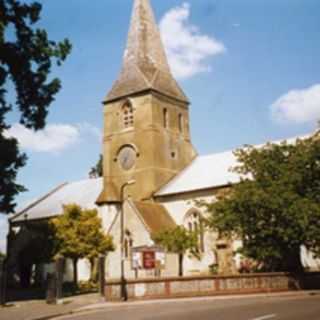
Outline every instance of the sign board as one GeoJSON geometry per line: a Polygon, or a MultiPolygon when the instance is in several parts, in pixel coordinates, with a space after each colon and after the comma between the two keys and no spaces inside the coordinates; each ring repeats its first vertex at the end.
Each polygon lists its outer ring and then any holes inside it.
{"type": "Polygon", "coordinates": [[[151,270],[154,269],[164,269],[165,265],[166,255],[162,248],[155,246],[140,246],[142,247],[138,247],[132,248],[132,253],[131,258],[132,256],[131,265],[132,269],[136,270],[141,269],[151,270]]]}
{"type": "Polygon", "coordinates": [[[155,269],[156,265],[156,253],[153,251],[143,251],[143,268],[148,270],[149,269],[155,269]]]}

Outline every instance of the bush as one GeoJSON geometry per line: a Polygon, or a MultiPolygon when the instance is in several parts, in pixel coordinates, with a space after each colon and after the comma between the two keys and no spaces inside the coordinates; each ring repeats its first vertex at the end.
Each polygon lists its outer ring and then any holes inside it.
{"type": "Polygon", "coordinates": [[[209,271],[211,275],[216,275],[218,274],[218,270],[219,268],[218,264],[214,263],[214,264],[209,265],[209,271]]]}

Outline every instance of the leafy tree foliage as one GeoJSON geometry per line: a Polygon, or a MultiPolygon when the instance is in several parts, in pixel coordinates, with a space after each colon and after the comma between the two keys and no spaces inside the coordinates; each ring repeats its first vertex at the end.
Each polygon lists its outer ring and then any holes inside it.
{"type": "Polygon", "coordinates": [[[25,249],[27,258],[31,264],[36,264],[34,265],[45,263],[50,263],[54,255],[54,243],[55,235],[51,226],[47,221],[44,221],[34,225],[30,226],[31,231],[33,235],[28,245],[25,249]]]}
{"type": "Polygon", "coordinates": [[[1,259],[5,258],[5,254],[4,253],[0,251],[0,259],[1,259]]]}
{"type": "Polygon", "coordinates": [[[187,252],[196,257],[199,257],[198,236],[197,232],[191,232],[182,226],[178,226],[175,228],[161,231],[153,235],[152,237],[156,244],[160,245],[164,248],[169,252],[178,254],[179,264],[179,276],[183,276],[183,263],[184,257],[187,252]]]}
{"type": "Polygon", "coordinates": [[[103,157],[100,153],[99,159],[97,163],[94,167],[92,167],[89,173],[90,178],[95,178],[102,177],[103,175],[103,157]]]}
{"type": "Polygon", "coordinates": [[[16,96],[16,106],[20,113],[20,123],[35,130],[42,129],[45,125],[45,120],[48,113],[48,108],[61,86],[59,79],[49,79],[51,68],[54,61],[60,66],[71,50],[71,45],[68,40],[57,43],[48,39],[47,32],[42,29],[35,29],[35,25],[39,20],[42,7],[39,3],[24,4],[16,0],[0,0],[0,155],[0,212],[9,213],[14,210],[14,196],[26,189],[15,182],[18,170],[26,164],[26,156],[19,151],[17,140],[9,137],[6,133],[10,126],[7,120],[7,115],[14,108],[7,100],[7,88],[10,81],[13,85],[16,96]]]}
{"type": "Polygon", "coordinates": [[[37,223],[25,225],[17,234],[13,229],[10,235],[10,242],[20,242],[19,258],[17,260],[20,283],[23,288],[27,288],[31,285],[32,271],[34,265],[39,265],[45,263],[49,263],[52,261],[54,254],[54,234],[51,227],[47,221],[43,221],[37,223]],[[23,243],[21,243],[21,239],[23,239],[23,243]]]}
{"type": "Polygon", "coordinates": [[[79,205],[72,204],[64,207],[64,213],[51,221],[56,239],[56,250],[57,254],[72,259],[73,263],[74,279],[75,286],[78,282],[77,265],[78,259],[86,258],[92,262],[94,258],[97,258],[99,254],[104,254],[115,249],[111,237],[104,234],[101,221],[96,210],[82,209],[79,205]]]}
{"type": "Polygon", "coordinates": [[[303,244],[309,250],[319,255],[320,250],[320,136],[318,132],[308,139],[299,139],[293,144],[284,143],[278,144],[268,144],[261,148],[256,148],[249,146],[236,152],[240,165],[233,169],[242,176],[242,182],[232,187],[228,195],[221,198],[217,202],[205,204],[210,215],[209,223],[212,229],[220,231],[224,236],[231,237],[237,236],[243,240],[243,254],[260,262],[264,269],[268,271],[303,271],[300,255],[300,249],[303,244]]]}

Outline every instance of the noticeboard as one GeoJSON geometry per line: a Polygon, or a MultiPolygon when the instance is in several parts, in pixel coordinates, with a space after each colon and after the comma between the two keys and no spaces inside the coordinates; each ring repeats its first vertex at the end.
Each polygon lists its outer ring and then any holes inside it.
{"type": "Polygon", "coordinates": [[[150,269],[155,269],[156,265],[156,255],[154,251],[144,251],[143,254],[143,268],[147,270],[150,269]]]}
{"type": "Polygon", "coordinates": [[[142,247],[138,247],[132,248],[131,261],[131,265],[132,269],[136,270],[147,269],[145,270],[156,269],[164,269],[165,267],[166,255],[163,249],[159,247],[155,246],[140,246],[142,247]]]}

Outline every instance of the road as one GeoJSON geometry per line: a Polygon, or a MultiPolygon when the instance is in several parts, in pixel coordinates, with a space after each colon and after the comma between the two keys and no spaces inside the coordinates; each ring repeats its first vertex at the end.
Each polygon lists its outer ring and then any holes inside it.
{"type": "Polygon", "coordinates": [[[58,318],[60,320],[136,320],[168,320],[172,319],[179,320],[276,320],[320,320],[320,295],[308,295],[303,296],[283,297],[270,297],[226,299],[196,299],[185,301],[179,301],[159,302],[135,305],[130,303],[119,307],[108,307],[100,310],[58,318]]]}

